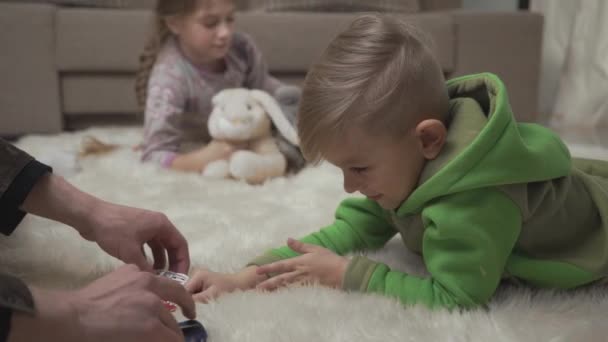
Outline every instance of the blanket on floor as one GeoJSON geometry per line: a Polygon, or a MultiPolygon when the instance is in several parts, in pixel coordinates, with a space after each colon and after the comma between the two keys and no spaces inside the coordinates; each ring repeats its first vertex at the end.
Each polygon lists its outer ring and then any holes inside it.
{"type": "MultiPolygon", "coordinates": [[[[17,142],[19,146],[33,155],[55,166],[55,170],[81,189],[110,201],[164,212],[189,240],[193,267],[203,266],[219,271],[236,271],[252,258],[268,248],[283,245],[288,237],[299,237],[332,222],[334,211],[339,201],[348,195],[343,192],[340,171],[328,164],[307,168],[295,176],[273,180],[259,187],[227,180],[209,180],[196,175],[179,174],[150,165],[142,165],[131,147],[140,140],[140,129],[111,127],[51,136],[28,136],[17,142]],[[91,134],[107,142],[123,144],[123,148],[106,155],[80,160],[78,169],[71,163],[84,134],[91,134]]],[[[197,304],[198,318],[207,328],[212,341],[453,341],[604,341],[608,335],[608,325],[604,323],[608,307],[608,288],[600,285],[568,292],[540,290],[510,286],[502,287],[487,308],[462,312],[432,311],[420,306],[404,307],[395,300],[375,295],[345,292],[319,287],[293,287],[272,293],[240,292],[227,295],[210,304],[197,304]]],[[[60,224],[29,215],[11,237],[0,237],[0,270],[15,274],[36,285],[57,288],[71,288],[84,285],[120,264],[100,250],[96,244],[84,240],[74,231],[60,224]]],[[[394,239],[382,251],[368,253],[371,257],[384,262],[396,269],[420,275],[426,272],[419,257],[404,250],[399,240],[394,239]]]]}

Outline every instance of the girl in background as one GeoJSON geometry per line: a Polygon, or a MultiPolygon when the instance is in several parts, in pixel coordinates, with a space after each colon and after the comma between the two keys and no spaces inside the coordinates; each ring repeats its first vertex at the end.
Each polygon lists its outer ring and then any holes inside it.
{"type": "Polygon", "coordinates": [[[216,141],[212,142],[207,129],[207,120],[212,108],[211,98],[222,89],[240,87],[260,89],[273,95],[282,84],[270,75],[260,52],[248,36],[233,31],[235,6],[232,0],[159,0],[156,7],[156,34],[146,46],[140,60],[140,67],[136,80],[136,91],[139,104],[144,110],[144,136],[142,146],[142,160],[156,162],[167,168],[200,173],[209,162],[219,159],[227,159],[235,149],[231,144],[216,141]]]}

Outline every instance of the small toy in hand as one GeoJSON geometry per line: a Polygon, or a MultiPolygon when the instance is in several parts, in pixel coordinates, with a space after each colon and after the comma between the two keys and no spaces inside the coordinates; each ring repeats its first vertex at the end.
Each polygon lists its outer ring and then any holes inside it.
{"type": "MultiPolygon", "coordinates": [[[[156,270],[157,275],[171,279],[178,282],[182,285],[186,285],[184,284],[190,279],[187,275],[170,271],[160,270],[156,270]]],[[[177,310],[177,306],[173,303],[168,301],[163,301],[163,302],[165,306],[170,312],[174,312],[177,310]]]]}
{"type": "Polygon", "coordinates": [[[208,336],[206,331],[202,324],[198,321],[194,320],[186,320],[188,321],[180,322],[179,325],[185,338],[185,342],[205,342],[208,336]]]}

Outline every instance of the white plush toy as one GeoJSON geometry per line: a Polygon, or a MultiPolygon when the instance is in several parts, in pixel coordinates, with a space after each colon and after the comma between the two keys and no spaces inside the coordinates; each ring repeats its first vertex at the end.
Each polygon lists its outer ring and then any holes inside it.
{"type": "Polygon", "coordinates": [[[287,161],[285,155],[280,151],[272,131],[273,124],[281,135],[291,144],[298,146],[299,142],[296,131],[292,124],[286,117],[276,100],[270,95],[264,91],[241,88],[224,89],[212,98],[213,109],[208,121],[209,133],[213,139],[230,142],[245,148],[241,148],[232,154],[229,160],[219,160],[209,163],[202,172],[203,176],[215,178],[233,178],[246,181],[251,184],[259,184],[271,178],[285,175],[287,168],[287,161]]]}

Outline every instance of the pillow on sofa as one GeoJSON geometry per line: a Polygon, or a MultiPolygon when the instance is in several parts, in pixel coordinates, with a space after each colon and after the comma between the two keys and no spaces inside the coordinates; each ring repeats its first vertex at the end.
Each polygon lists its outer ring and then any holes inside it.
{"type": "Polygon", "coordinates": [[[367,11],[386,12],[411,13],[419,11],[419,4],[418,0],[318,0],[247,0],[247,9],[251,10],[272,12],[287,11],[333,12],[363,12],[367,11]]]}
{"type": "Polygon", "coordinates": [[[92,7],[115,8],[149,9],[154,8],[156,1],[152,0],[0,0],[0,2],[19,2],[48,3],[62,6],[83,7],[92,7]]]}
{"type": "Polygon", "coordinates": [[[84,7],[94,7],[117,8],[154,8],[155,4],[155,1],[149,0],[55,0],[54,2],[62,5],[66,5],[84,7]]]}

